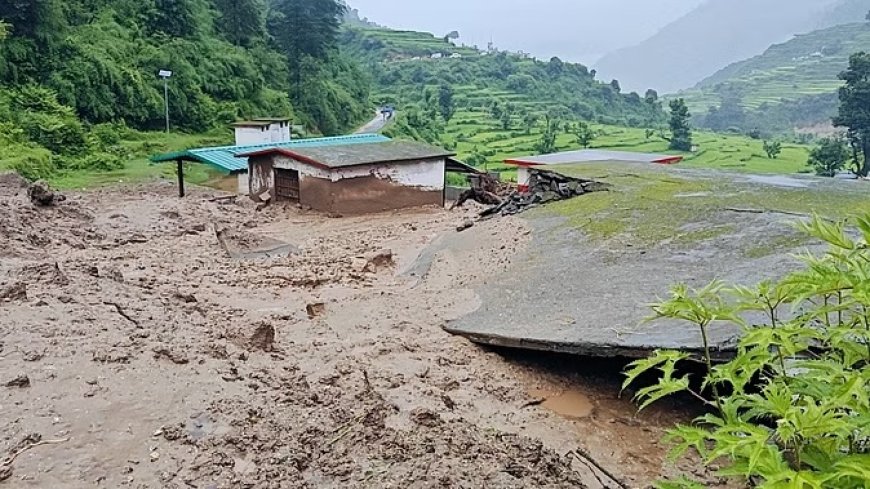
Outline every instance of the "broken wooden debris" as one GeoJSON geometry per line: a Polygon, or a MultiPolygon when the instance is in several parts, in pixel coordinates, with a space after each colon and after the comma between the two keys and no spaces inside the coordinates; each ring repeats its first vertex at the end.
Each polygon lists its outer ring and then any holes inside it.
{"type": "Polygon", "coordinates": [[[609,185],[604,183],[591,180],[569,177],[555,172],[542,170],[530,170],[530,179],[527,191],[517,191],[508,196],[499,204],[480,213],[481,218],[498,214],[503,215],[513,215],[546,203],[569,199],[594,192],[609,190],[609,185]]]}

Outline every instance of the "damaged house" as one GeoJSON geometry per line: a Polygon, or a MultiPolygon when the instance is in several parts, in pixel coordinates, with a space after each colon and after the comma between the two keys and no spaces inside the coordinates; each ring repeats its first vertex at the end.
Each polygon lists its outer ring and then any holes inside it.
{"type": "Polygon", "coordinates": [[[358,214],[429,205],[443,206],[445,201],[446,172],[477,173],[474,169],[455,160],[454,153],[423,143],[404,141],[386,141],[367,144],[336,145],[317,147],[274,147],[238,154],[238,158],[247,158],[249,195],[256,198],[264,196],[280,201],[295,202],[318,211],[342,214],[358,214]]]}

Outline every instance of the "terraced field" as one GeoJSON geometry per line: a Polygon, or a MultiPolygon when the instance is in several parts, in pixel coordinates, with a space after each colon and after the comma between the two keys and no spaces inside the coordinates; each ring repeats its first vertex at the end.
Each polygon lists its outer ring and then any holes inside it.
{"type": "MultiPolygon", "coordinates": [[[[506,131],[484,111],[473,111],[465,110],[457,113],[446,129],[444,143],[455,148],[460,157],[474,160],[476,154],[485,157],[487,169],[504,171],[507,178],[515,178],[514,168],[503,165],[503,160],[513,157],[536,154],[535,145],[541,138],[542,126],[540,122],[529,130],[522,126],[521,116],[514,116],[512,129],[506,131]]],[[[695,132],[695,141],[698,151],[685,155],[683,166],[697,168],[709,168],[748,173],[788,174],[806,172],[809,147],[797,144],[784,144],[782,154],[776,159],[768,159],[762,148],[763,142],[746,137],[705,132],[695,132]]],[[[645,129],[595,124],[590,124],[597,136],[590,148],[671,154],[684,154],[668,150],[668,143],[657,134],[647,137],[645,129]]],[[[557,137],[558,150],[581,149],[574,135],[562,132],[557,137]]]]}
{"type": "Polygon", "coordinates": [[[711,106],[719,106],[722,90],[740,93],[745,108],[756,109],[765,103],[772,104],[787,100],[795,100],[802,97],[835,92],[842,85],[836,76],[847,67],[849,57],[853,52],[870,50],[870,25],[862,23],[838,26],[797,36],[786,43],[774,45],[761,55],[729,66],[699,83],[695,88],[681,93],[693,111],[704,111],[711,106]]]}

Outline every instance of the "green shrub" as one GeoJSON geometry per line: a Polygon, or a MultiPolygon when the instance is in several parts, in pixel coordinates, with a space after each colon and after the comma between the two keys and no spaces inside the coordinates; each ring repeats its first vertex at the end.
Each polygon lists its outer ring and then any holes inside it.
{"type": "Polygon", "coordinates": [[[16,155],[4,159],[0,159],[0,167],[4,167],[14,171],[29,181],[35,181],[41,179],[46,179],[56,174],[57,168],[53,157],[51,153],[44,149],[37,149],[18,146],[19,147],[9,148],[4,153],[10,154],[14,153],[16,155]]]}
{"type": "MultiPolygon", "coordinates": [[[[712,391],[711,412],[689,426],[680,426],[669,432],[675,458],[693,449],[707,465],[719,464],[718,476],[738,479],[754,488],[784,488],[849,489],[866,488],[870,475],[870,278],[870,214],[856,220],[860,238],[854,239],[843,223],[830,223],[818,217],[799,225],[805,232],[828,243],[829,251],[821,256],[802,256],[807,268],[776,282],[766,281],[752,288],[737,286],[729,289],[717,282],[697,291],[681,285],[674,288],[671,299],[653,307],[658,317],[695,323],[704,344],[707,372],[702,385],[712,391]],[[708,341],[708,329],[713,322],[731,322],[743,329],[734,360],[714,367],[708,341]],[[765,318],[759,325],[750,323],[746,312],[765,318]]],[[[661,375],[657,384],[640,389],[636,396],[643,409],[655,401],[678,392],[688,391],[700,399],[705,399],[692,386],[689,375],[680,375],[679,364],[689,359],[688,353],[658,352],[650,358],[634,362],[627,371],[626,387],[646,371],[657,370],[661,375]]],[[[659,487],[703,487],[684,480],[663,484],[659,487]]]]}

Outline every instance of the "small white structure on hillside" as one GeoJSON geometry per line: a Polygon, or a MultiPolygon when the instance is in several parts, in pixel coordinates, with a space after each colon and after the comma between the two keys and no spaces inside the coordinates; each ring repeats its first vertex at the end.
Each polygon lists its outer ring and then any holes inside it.
{"type": "Polygon", "coordinates": [[[289,118],[262,118],[249,121],[237,122],[233,124],[235,135],[235,145],[240,146],[287,142],[291,140],[291,124],[289,118]]]}

